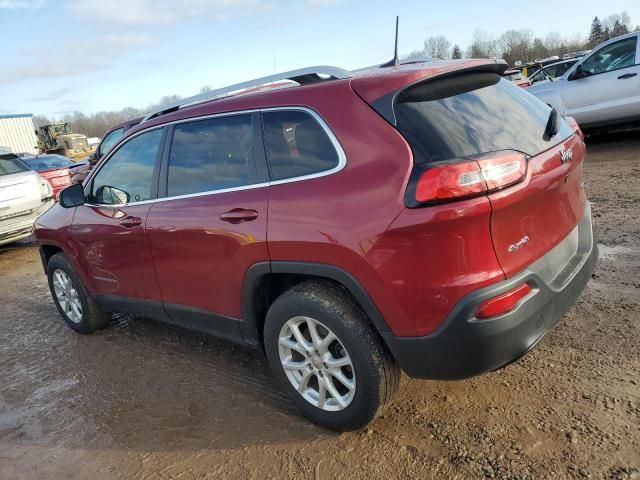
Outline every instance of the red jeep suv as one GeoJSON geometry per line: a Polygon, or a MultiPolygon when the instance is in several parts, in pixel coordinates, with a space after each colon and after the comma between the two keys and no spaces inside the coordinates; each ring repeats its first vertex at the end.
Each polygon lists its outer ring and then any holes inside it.
{"type": "Polygon", "coordinates": [[[585,146],[578,125],[502,77],[506,64],[485,59],[414,64],[352,72],[324,66],[271,76],[200,95],[152,113],[124,134],[85,181],[61,191],[60,203],[38,218],[35,231],[54,302],[69,327],[84,334],[107,326],[112,312],[126,312],[169,322],[263,349],[277,381],[310,420],[336,430],[358,429],[370,422],[390,403],[398,387],[401,370],[416,378],[459,379],[497,369],[525,355],[561,318],[589,281],[597,258],[589,205],[582,186],[585,146]]]}

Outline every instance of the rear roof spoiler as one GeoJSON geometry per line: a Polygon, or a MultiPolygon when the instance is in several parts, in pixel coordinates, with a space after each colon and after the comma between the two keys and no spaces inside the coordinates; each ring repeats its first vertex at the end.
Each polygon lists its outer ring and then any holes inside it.
{"type": "MultiPolygon", "coordinates": [[[[394,108],[396,97],[401,91],[423,82],[446,79],[448,77],[474,72],[489,72],[502,75],[509,65],[503,60],[492,61],[472,60],[462,63],[469,65],[460,67],[461,63],[448,63],[434,73],[434,63],[428,68],[404,72],[403,76],[398,76],[389,81],[386,90],[380,88],[380,77],[356,77],[352,79],[352,87],[356,93],[393,126],[397,125],[394,108]]],[[[403,73],[398,70],[398,74],[403,73]]]]}

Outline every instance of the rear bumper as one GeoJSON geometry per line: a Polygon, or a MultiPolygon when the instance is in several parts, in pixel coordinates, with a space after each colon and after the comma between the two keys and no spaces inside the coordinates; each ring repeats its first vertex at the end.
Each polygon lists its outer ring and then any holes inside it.
{"type": "Polygon", "coordinates": [[[38,207],[34,209],[27,214],[15,217],[0,219],[0,245],[10,243],[27,237],[31,235],[33,230],[33,225],[36,219],[43,213],[53,204],[53,200],[45,201],[38,207]]]}
{"type": "Polygon", "coordinates": [[[417,378],[446,379],[462,379],[497,369],[523,356],[556,324],[576,301],[590,279],[598,258],[598,252],[594,239],[590,205],[586,207],[584,215],[576,229],[561,244],[521,273],[507,280],[485,287],[466,296],[460,301],[436,332],[424,337],[398,337],[389,332],[382,332],[384,339],[399,365],[409,376],[417,378]],[[474,313],[479,304],[486,300],[526,282],[534,289],[512,312],[490,319],[476,320],[474,313]],[[566,249],[569,242],[573,243],[572,255],[551,276],[549,270],[558,252],[566,249]]]}

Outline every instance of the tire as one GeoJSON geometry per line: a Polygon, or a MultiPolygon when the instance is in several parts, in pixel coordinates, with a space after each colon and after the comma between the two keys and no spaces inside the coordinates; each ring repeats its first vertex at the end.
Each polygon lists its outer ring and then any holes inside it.
{"type": "Polygon", "coordinates": [[[47,265],[48,282],[52,297],[58,311],[69,327],[81,334],[89,334],[106,326],[111,318],[111,314],[100,308],[86,290],[79,277],[71,265],[62,253],[57,253],[51,257],[47,265]],[[81,307],[79,317],[76,309],[70,306],[71,301],[62,304],[56,289],[64,291],[64,297],[78,300],[81,307]],[[64,288],[64,278],[71,282],[70,288],[64,288]]]}
{"type": "Polygon", "coordinates": [[[313,422],[326,428],[339,431],[349,431],[363,428],[377,417],[390,403],[399,386],[400,370],[378,335],[372,328],[365,314],[341,286],[329,282],[313,280],[301,283],[288,290],[275,300],[267,313],[264,329],[264,349],[273,374],[280,386],[292,399],[305,416],[313,422]],[[304,337],[302,342],[293,330],[297,330],[297,334],[304,337]],[[317,341],[313,343],[312,328],[317,341]],[[290,369],[285,369],[283,362],[289,365],[290,369]],[[314,344],[320,348],[311,348],[314,344]]]}

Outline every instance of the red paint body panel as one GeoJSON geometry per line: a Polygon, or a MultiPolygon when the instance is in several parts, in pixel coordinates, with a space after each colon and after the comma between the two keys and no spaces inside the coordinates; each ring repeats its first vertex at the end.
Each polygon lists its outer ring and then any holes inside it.
{"type": "Polygon", "coordinates": [[[159,202],[154,204],[147,219],[147,235],[150,242],[156,272],[161,289],[161,300],[168,303],[191,306],[229,317],[241,318],[242,284],[245,272],[252,264],[269,260],[266,241],[267,227],[267,201],[268,189],[264,187],[242,191],[205,195],[159,202]],[[257,211],[258,216],[255,220],[234,224],[221,220],[219,216],[235,208],[240,208],[257,211]]]}
{"type": "Polygon", "coordinates": [[[585,154],[585,146],[578,135],[574,135],[562,143],[536,156],[529,159],[526,179],[522,183],[494,193],[489,196],[493,210],[491,225],[491,230],[497,256],[506,275],[510,277],[538,259],[554,247],[571,232],[578,223],[584,212],[586,199],[582,186],[583,180],[583,161],[585,154]],[[564,165],[559,158],[561,149],[573,149],[573,159],[564,165]],[[527,236],[529,240],[523,246],[509,253],[509,247],[527,236]]]}
{"type": "Polygon", "coordinates": [[[371,292],[394,334],[401,336],[421,336],[432,332],[440,325],[457,302],[469,292],[504,279],[504,274],[494,254],[490,228],[491,206],[486,196],[458,202],[416,209],[405,209],[366,256],[366,266],[361,269],[359,277],[368,272],[379,280],[375,283],[382,287],[371,292]]]}
{"type": "Polygon", "coordinates": [[[78,252],[77,259],[78,266],[84,271],[88,289],[94,294],[104,294],[143,299],[159,299],[159,291],[153,265],[149,243],[144,231],[144,222],[152,205],[144,204],[119,207],[101,207],[85,205],[77,207],[69,234],[69,241],[78,252]],[[122,226],[120,222],[128,217],[139,217],[143,223],[139,226],[129,227],[122,226]]]}

